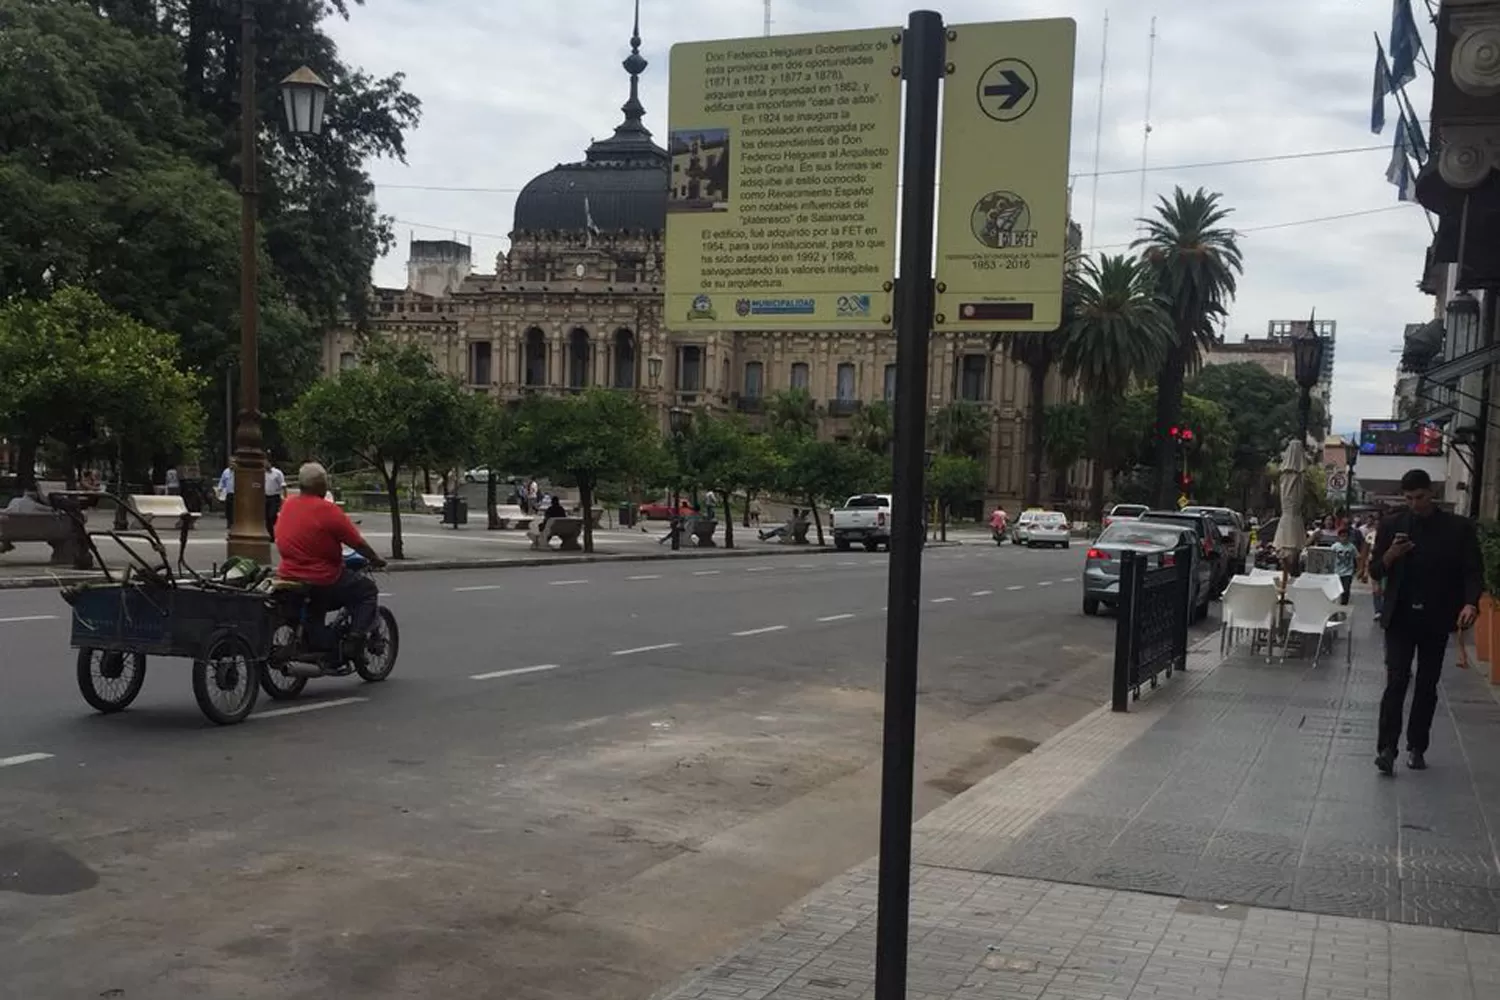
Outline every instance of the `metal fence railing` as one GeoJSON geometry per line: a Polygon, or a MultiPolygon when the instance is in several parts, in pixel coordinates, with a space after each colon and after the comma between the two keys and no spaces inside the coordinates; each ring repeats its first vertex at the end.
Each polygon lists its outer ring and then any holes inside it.
{"type": "Polygon", "coordinates": [[[1160,678],[1185,669],[1189,620],[1191,616],[1191,577],[1194,571],[1194,552],[1187,546],[1167,553],[1123,552],[1122,557],[1114,663],[1112,709],[1118,712],[1128,711],[1130,700],[1139,699],[1143,687],[1155,688],[1160,678]]]}

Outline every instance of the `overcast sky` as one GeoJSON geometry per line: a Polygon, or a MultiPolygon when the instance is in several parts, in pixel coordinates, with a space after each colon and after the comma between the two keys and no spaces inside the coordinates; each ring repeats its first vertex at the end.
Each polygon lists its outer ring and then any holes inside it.
{"type": "MultiPolygon", "coordinates": [[[[1085,246],[1117,251],[1133,237],[1140,203],[1150,21],[1157,18],[1146,202],[1178,185],[1221,191],[1243,236],[1246,272],[1226,330],[1231,339],[1264,334],[1268,319],[1306,318],[1311,311],[1339,322],[1333,409],[1337,429],[1389,413],[1402,324],[1432,317],[1433,301],[1415,289],[1431,230],[1421,209],[1400,203],[1384,177],[1396,113],[1391,102],[1383,136],[1368,131],[1375,33],[1389,34],[1390,3],[1361,0],[1059,0],[948,0],[941,8],[948,23],[1070,15],[1079,23],[1072,148],[1073,215],[1085,228],[1085,246]],[[1376,146],[1380,149],[1275,162],[1186,169],[1190,164],[1376,146]],[[1110,22],[1096,193],[1094,171],[1105,10],[1110,22]],[[1287,225],[1352,213],[1355,217],[1287,225]]],[[[382,162],[373,166],[380,210],[398,220],[400,246],[376,267],[377,284],[403,285],[407,237],[469,239],[482,271],[505,249],[517,189],[555,163],[580,159],[587,143],[612,131],[628,88],[620,61],[628,52],[633,0],[370,0],[346,22],[328,25],[347,61],[377,75],[404,70],[408,88],[424,101],[424,123],[408,137],[409,164],[382,162]],[[493,189],[484,191],[419,190],[404,186],[493,189]]],[[[760,35],[765,14],[762,0],[642,0],[643,53],[651,63],[641,82],[648,125],[661,143],[667,129],[667,51],[674,42],[760,35]]],[[[788,34],[903,24],[912,5],[894,0],[774,0],[772,33],[788,34]]],[[[1430,79],[1424,70],[1407,91],[1424,119],[1430,109],[1430,79]]],[[[1416,8],[1428,45],[1433,32],[1416,8]]]]}

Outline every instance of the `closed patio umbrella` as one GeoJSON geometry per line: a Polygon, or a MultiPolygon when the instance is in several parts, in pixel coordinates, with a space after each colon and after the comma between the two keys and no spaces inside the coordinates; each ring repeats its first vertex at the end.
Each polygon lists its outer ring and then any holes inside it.
{"type": "Polygon", "coordinates": [[[1281,515],[1273,543],[1280,557],[1284,569],[1290,569],[1306,544],[1306,534],[1303,511],[1306,479],[1305,475],[1306,459],[1305,449],[1300,441],[1292,441],[1282,459],[1280,481],[1281,515]]]}

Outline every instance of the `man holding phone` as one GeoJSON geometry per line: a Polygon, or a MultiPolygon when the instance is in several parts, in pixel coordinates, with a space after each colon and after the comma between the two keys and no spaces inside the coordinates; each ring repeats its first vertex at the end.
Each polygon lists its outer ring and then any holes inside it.
{"type": "Polygon", "coordinates": [[[1437,699],[1437,690],[1449,633],[1473,625],[1483,584],[1481,556],[1474,522],[1436,508],[1430,476],[1423,470],[1411,470],[1402,477],[1400,487],[1408,506],[1381,521],[1370,562],[1370,574],[1384,589],[1384,601],[1379,615],[1384,631],[1387,680],[1381,704],[1376,764],[1383,774],[1393,774],[1401,734],[1406,692],[1412,681],[1412,663],[1416,659],[1415,686],[1407,728],[1408,767],[1423,771],[1437,699]]]}

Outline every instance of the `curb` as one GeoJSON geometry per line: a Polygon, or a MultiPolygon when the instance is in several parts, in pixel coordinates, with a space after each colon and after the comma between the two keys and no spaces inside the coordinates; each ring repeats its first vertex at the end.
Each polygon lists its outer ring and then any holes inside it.
{"type": "MultiPolygon", "coordinates": [[[[727,558],[783,557],[838,554],[832,546],[807,546],[773,550],[727,549],[719,548],[708,551],[680,552],[599,554],[570,556],[563,555],[528,557],[516,559],[447,559],[390,561],[386,571],[403,573],[410,572],[521,568],[619,562],[623,563],[727,558]]],[[[0,578],[0,590],[55,588],[81,583],[101,582],[106,578],[100,573],[72,573],[66,574],[4,578],[0,578]]],[[[955,547],[962,542],[927,542],[929,548],[955,547]]]]}

